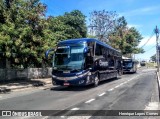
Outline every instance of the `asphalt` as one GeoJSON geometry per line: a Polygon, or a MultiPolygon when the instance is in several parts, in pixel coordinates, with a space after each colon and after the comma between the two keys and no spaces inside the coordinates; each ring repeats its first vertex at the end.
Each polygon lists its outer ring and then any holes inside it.
{"type": "MultiPolygon", "coordinates": [[[[40,79],[36,79],[24,80],[16,80],[4,82],[0,82],[0,93],[4,93],[14,91],[16,90],[30,88],[35,87],[39,87],[46,86],[52,84],[51,78],[44,78],[40,79]]],[[[143,69],[145,67],[139,67],[139,70],[143,69]]]]}
{"type": "MultiPolygon", "coordinates": [[[[93,86],[81,87],[55,87],[51,86],[46,90],[34,90],[21,92],[17,93],[18,92],[13,92],[10,94],[1,94],[0,101],[0,109],[11,110],[61,110],[59,111],[66,110],[74,110],[78,109],[83,110],[115,110],[120,109],[131,110],[135,110],[140,109],[138,110],[151,109],[155,109],[155,106],[152,107],[153,103],[157,105],[158,98],[157,100],[157,89],[156,85],[157,81],[156,76],[155,69],[144,69],[146,70],[139,71],[135,74],[127,74],[123,75],[121,79],[115,80],[117,79],[108,80],[104,82],[100,82],[102,83],[97,87],[93,88],[93,86]]],[[[121,116],[123,117],[108,117],[106,118],[112,119],[127,119],[133,118],[131,117],[125,117],[121,116]]],[[[87,117],[79,117],[79,119],[85,119],[92,118],[94,119],[98,117],[93,117],[89,116],[87,117]]],[[[107,117],[100,116],[99,119],[102,119],[107,117]]],[[[51,118],[53,117],[48,116],[44,118],[51,118]]],[[[71,119],[73,117],[66,117],[71,119]]],[[[64,115],[64,119],[65,117],[68,114],[64,115]]],[[[139,119],[139,117],[136,117],[136,119],[139,119]]]]}
{"type": "MultiPolygon", "coordinates": [[[[42,79],[38,79],[22,80],[15,80],[7,82],[6,82],[1,83],[0,81],[0,93],[4,93],[20,89],[24,89],[28,88],[37,87],[46,86],[52,84],[51,78],[40,78],[42,79]]],[[[159,81],[159,85],[158,86],[160,90],[160,77],[159,79],[160,75],[160,72],[157,72],[157,78],[158,80],[156,81],[159,81]]],[[[139,70],[141,70],[145,68],[146,67],[139,67],[139,70]]]]}

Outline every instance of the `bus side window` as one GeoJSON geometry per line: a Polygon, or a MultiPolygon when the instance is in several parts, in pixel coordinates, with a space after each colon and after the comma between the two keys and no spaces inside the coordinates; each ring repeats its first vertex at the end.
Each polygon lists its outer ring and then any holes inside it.
{"type": "Polygon", "coordinates": [[[96,48],[95,53],[96,56],[101,56],[102,54],[102,46],[101,46],[98,44],[96,44],[96,48]]]}
{"type": "Polygon", "coordinates": [[[119,60],[116,62],[118,63],[117,66],[118,69],[121,69],[122,65],[121,66],[121,61],[119,60]]]}
{"type": "Polygon", "coordinates": [[[110,59],[109,64],[110,67],[113,67],[114,65],[114,60],[112,59],[110,59]]]}

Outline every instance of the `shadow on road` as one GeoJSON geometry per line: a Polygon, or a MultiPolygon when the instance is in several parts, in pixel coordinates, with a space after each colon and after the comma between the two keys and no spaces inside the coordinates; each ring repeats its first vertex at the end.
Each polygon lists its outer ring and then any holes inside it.
{"type": "Polygon", "coordinates": [[[128,75],[133,74],[137,74],[137,72],[127,72],[123,73],[123,75],[130,74],[128,75]]]}
{"type": "Polygon", "coordinates": [[[33,85],[34,86],[38,85],[42,85],[46,84],[42,81],[38,80],[32,80],[28,79],[24,80],[18,79],[16,80],[10,81],[0,82],[0,86],[4,85],[7,86],[22,86],[33,85]]]}
{"type": "MultiPolygon", "coordinates": [[[[50,88],[51,91],[81,91],[88,90],[93,88],[97,88],[93,86],[95,85],[91,84],[90,85],[82,86],[67,86],[69,87],[65,86],[59,86],[50,88]]],[[[116,80],[120,80],[120,78],[117,79],[115,78],[111,79],[110,79],[102,81],[99,83],[98,87],[102,85],[106,85],[105,84],[116,80]]]]}

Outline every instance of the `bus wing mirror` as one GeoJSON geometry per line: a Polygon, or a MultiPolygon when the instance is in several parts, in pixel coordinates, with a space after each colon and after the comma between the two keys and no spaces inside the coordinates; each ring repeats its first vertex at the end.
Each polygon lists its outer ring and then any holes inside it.
{"type": "Polygon", "coordinates": [[[93,49],[90,47],[85,47],[83,52],[86,54],[87,53],[91,50],[89,49],[93,49]]]}
{"type": "Polygon", "coordinates": [[[54,49],[50,49],[46,51],[45,54],[45,58],[48,59],[48,56],[50,52],[54,51],[54,49]]]}

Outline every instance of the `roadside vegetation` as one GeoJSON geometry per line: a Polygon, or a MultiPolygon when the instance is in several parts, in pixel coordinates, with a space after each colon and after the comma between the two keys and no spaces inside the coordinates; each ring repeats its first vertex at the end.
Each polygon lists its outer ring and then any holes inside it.
{"type": "Polygon", "coordinates": [[[80,38],[90,37],[93,38],[97,38],[102,41],[109,44],[116,49],[121,51],[124,55],[129,56],[133,54],[140,53],[144,53],[143,49],[137,47],[143,37],[141,35],[137,29],[133,27],[128,27],[127,22],[124,16],[118,16],[117,12],[103,10],[101,11],[95,11],[91,12],[89,17],[86,17],[82,12],[78,10],[74,10],[70,12],[67,12],[60,16],[46,16],[47,9],[46,5],[40,2],[40,0],[1,0],[0,3],[0,62],[5,61],[2,63],[9,63],[12,68],[18,68],[37,67],[50,66],[49,62],[45,60],[44,52],[48,49],[53,47],[60,41],[65,39],[80,38]],[[87,19],[89,19],[89,24],[85,24],[87,19]]]}

